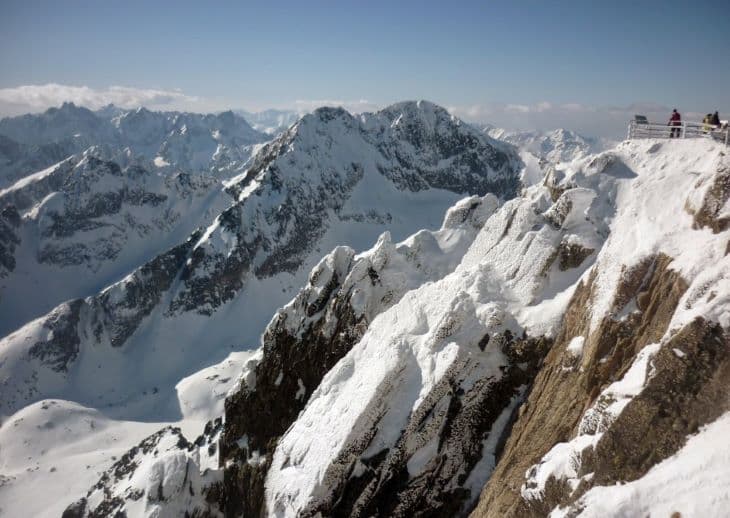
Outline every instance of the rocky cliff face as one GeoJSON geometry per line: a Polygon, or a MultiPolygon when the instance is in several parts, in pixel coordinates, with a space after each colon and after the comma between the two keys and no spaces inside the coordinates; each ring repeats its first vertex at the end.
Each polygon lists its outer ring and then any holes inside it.
{"type": "MultiPolygon", "coordinates": [[[[506,442],[505,452],[485,488],[474,516],[544,516],[551,512],[561,516],[634,514],[660,509],[684,515],[717,508],[718,502],[703,502],[699,495],[681,493],[700,475],[684,473],[679,465],[674,477],[663,481],[665,495],[660,503],[654,495],[661,490],[651,487],[652,469],[681,452],[690,437],[729,412],[727,382],[730,378],[728,328],[723,312],[726,264],[721,209],[729,199],[724,186],[728,164],[724,151],[693,158],[704,165],[685,168],[689,177],[672,178],[679,183],[667,197],[647,195],[654,229],[631,235],[612,235],[591,275],[582,281],[569,305],[561,331],[506,442]],[[670,230],[672,223],[658,221],[663,214],[678,214],[681,223],[670,230]],[[635,483],[631,500],[612,485],[635,483]],[[638,255],[624,248],[628,245],[648,251],[638,255]],[[603,500],[613,498],[610,508],[595,500],[599,494],[603,500]],[[676,211],[660,210],[660,203],[671,203],[676,211]],[[610,290],[603,282],[611,276],[610,290]],[[613,261],[619,263],[607,275],[613,261]]],[[[635,186],[637,198],[653,187],[660,191],[665,177],[659,173],[635,186]]],[[[613,225],[631,232],[646,220],[640,216],[632,228],[627,221],[642,211],[638,206],[613,225]]],[[[648,148],[649,153],[661,153],[658,143],[648,148]]],[[[709,452],[723,445],[708,442],[709,452]]],[[[727,481],[727,470],[718,476],[727,481]]]]}

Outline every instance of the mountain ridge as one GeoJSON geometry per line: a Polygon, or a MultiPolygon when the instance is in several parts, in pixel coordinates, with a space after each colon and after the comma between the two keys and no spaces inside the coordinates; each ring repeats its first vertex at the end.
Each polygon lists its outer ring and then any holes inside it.
{"type": "Polygon", "coordinates": [[[133,398],[143,401],[155,385],[168,387],[154,398],[170,397],[170,417],[179,417],[174,382],[231,348],[253,348],[275,309],[283,304],[319,259],[321,249],[344,243],[360,248],[376,237],[387,223],[394,235],[407,235],[425,224],[439,225],[444,210],[464,194],[494,191],[504,197],[515,196],[519,183],[517,172],[520,162],[510,148],[492,147],[492,142],[432,104],[405,103],[384,114],[355,117],[341,109],[323,108],[301,119],[289,131],[261,149],[249,172],[229,182],[226,197],[212,189],[217,200],[233,199],[205,229],[193,232],[187,239],[103,291],[65,306],[5,338],[3,348],[17,352],[4,365],[6,383],[24,388],[18,399],[3,398],[3,414],[14,411],[21,402],[46,397],[66,397],[89,404],[99,393],[107,405],[133,398]],[[135,371],[136,354],[159,366],[137,373],[137,386],[111,390],[123,377],[135,371]],[[84,394],[76,389],[99,372],[108,372],[105,380],[97,382],[106,389],[84,394]],[[58,326],[60,317],[67,332],[49,341],[34,338],[58,326]],[[112,365],[102,351],[135,350],[129,360],[120,358],[112,365]],[[33,368],[22,367],[29,342],[40,344],[30,358],[33,368]],[[46,371],[53,382],[32,381],[46,371]],[[231,314],[241,315],[237,327],[227,320],[231,314]],[[195,346],[202,338],[208,345],[206,350],[195,346]],[[86,356],[97,359],[75,367],[86,356]],[[433,147],[430,152],[415,150],[415,146],[433,147]],[[63,358],[61,370],[51,358],[63,358]],[[398,110],[409,111],[399,118],[398,110]]]}

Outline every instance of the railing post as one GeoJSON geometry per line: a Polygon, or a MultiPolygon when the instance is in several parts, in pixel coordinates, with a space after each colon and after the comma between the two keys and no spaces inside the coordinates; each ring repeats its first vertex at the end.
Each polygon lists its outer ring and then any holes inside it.
{"type": "Polygon", "coordinates": [[[686,138],[686,131],[687,125],[686,127],[686,122],[682,122],[681,124],[682,124],[681,138],[686,138]]]}
{"type": "Polygon", "coordinates": [[[730,129],[730,127],[727,127],[725,131],[725,145],[728,145],[729,141],[730,129]]]}
{"type": "Polygon", "coordinates": [[[633,138],[633,121],[630,121],[629,126],[628,124],[627,139],[630,140],[633,138]]]}

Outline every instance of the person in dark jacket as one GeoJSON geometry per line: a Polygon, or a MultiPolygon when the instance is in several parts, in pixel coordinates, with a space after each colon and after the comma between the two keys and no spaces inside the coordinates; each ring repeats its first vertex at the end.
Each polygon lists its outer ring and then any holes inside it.
{"type": "Polygon", "coordinates": [[[721,124],[718,111],[715,111],[711,118],[711,124],[717,128],[719,128],[721,124]]]}
{"type": "Polygon", "coordinates": [[[680,137],[680,129],[676,126],[681,126],[681,116],[675,107],[672,112],[668,125],[673,127],[670,133],[670,138],[680,137]]]}

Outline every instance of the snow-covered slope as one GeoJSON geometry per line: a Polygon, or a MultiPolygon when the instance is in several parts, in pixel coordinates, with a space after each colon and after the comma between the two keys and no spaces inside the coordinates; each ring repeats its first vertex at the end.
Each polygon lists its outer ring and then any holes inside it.
{"type": "Polygon", "coordinates": [[[0,263],[0,335],[4,336],[29,321],[45,314],[63,301],[93,294],[124,276],[160,253],[182,241],[199,226],[204,226],[233,201],[215,178],[178,172],[162,172],[153,167],[151,171],[135,164],[122,169],[117,163],[99,158],[105,154],[91,147],[84,153],[73,156],[47,169],[22,179],[12,186],[0,192],[0,207],[4,208],[0,222],[5,231],[0,233],[0,246],[6,259],[0,263]]]}
{"type": "Polygon", "coordinates": [[[95,112],[66,102],[59,108],[52,108],[41,114],[28,115],[0,120],[0,188],[9,185],[14,181],[51,165],[91,146],[108,148],[107,157],[127,166],[126,157],[141,158],[161,168],[171,168],[190,173],[204,172],[226,178],[241,172],[260,144],[270,139],[268,135],[253,129],[243,118],[230,111],[218,114],[199,114],[172,112],[153,112],[146,109],[123,110],[110,106],[95,112]]]}
{"type": "Polygon", "coordinates": [[[203,232],[197,232],[94,296],[70,301],[4,339],[0,380],[4,388],[0,407],[6,416],[36,399],[61,396],[88,405],[124,403],[131,416],[146,416],[150,409],[148,394],[155,392],[155,410],[173,420],[181,416],[174,386],[181,378],[224,358],[231,349],[254,348],[273,312],[291,298],[324,251],[344,243],[362,251],[387,227],[398,240],[424,226],[437,227],[446,208],[465,194],[493,192],[508,199],[518,191],[518,157],[449,115],[445,110],[425,102],[397,104],[379,113],[354,117],[340,109],[321,109],[306,117],[276,141],[262,149],[249,172],[229,182],[227,190],[237,200],[203,232]],[[129,401],[145,401],[136,411],[129,401]],[[134,377],[134,385],[123,382],[134,377]]]}
{"type": "Polygon", "coordinates": [[[81,149],[81,142],[77,139],[72,138],[39,145],[22,144],[4,135],[0,135],[0,189],[5,188],[30,173],[40,171],[52,164],[58,163],[81,149]]]}

